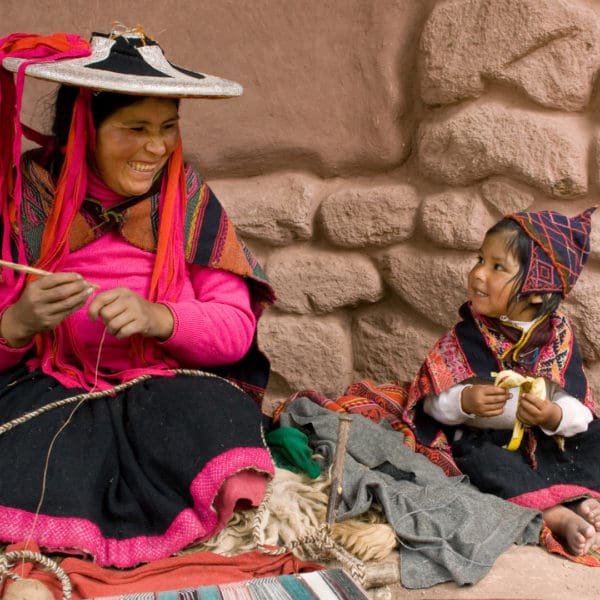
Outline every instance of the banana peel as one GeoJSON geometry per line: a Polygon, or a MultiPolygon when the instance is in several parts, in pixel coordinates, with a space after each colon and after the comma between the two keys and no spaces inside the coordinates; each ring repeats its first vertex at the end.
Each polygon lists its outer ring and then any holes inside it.
{"type": "MultiPolygon", "coordinates": [[[[546,399],[546,386],[543,378],[537,378],[529,376],[524,376],[511,370],[505,370],[498,372],[492,372],[491,375],[494,379],[494,385],[506,389],[520,387],[519,395],[522,393],[531,393],[543,399],[546,399]]],[[[523,438],[526,427],[518,418],[515,418],[511,438],[508,444],[502,447],[508,450],[515,451],[519,448],[523,438]]]]}

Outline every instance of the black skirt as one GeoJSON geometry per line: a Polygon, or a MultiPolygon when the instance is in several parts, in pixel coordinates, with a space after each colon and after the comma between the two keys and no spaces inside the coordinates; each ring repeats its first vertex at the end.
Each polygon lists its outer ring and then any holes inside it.
{"type": "MultiPolygon", "coordinates": [[[[225,482],[240,473],[254,475],[264,482],[273,472],[273,463],[264,441],[261,412],[256,402],[239,388],[221,377],[208,374],[151,377],[115,394],[59,406],[15,426],[0,435],[0,540],[7,542],[35,540],[42,548],[68,552],[79,551],[93,556],[99,564],[126,567],[167,556],[196,541],[210,537],[220,524],[214,500],[225,482]]],[[[49,376],[20,367],[0,375],[0,432],[2,425],[56,401],[84,392],[64,387],[49,376]]]]}
{"type": "Polygon", "coordinates": [[[501,447],[509,441],[512,432],[486,429],[462,428],[462,437],[452,443],[453,456],[457,465],[481,491],[494,494],[524,506],[541,510],[585,496],[600,496],[600,421],[594,418],[586,431],[569,438],[564,438],[564,450],[554,437],[548,436],[534,429],[526,433],[518,450],[511,451],[501,447]],[[529,435],[535,435],[535,445],[533,445],[529,435]]]}

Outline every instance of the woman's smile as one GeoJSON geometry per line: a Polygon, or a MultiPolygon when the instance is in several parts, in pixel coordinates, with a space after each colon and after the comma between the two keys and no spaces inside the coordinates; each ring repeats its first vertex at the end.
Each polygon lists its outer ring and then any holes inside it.
{"type": "Polygon", "coordinates": [[[143,173],[153,172],[155,170],[156,166],[151,164],[128,162],[128,165],[135,171],[143,173]]]}
{"type": "Polygon", "coordinates": [[[148,192],[154,180],[160,173],[179,142],[178,107],[174,100],[162,98],[147,98],[117,110],[99,126],[97,134],[96,165],[100,176],[112,190],[123,196],[137,196],[148,192]]]}

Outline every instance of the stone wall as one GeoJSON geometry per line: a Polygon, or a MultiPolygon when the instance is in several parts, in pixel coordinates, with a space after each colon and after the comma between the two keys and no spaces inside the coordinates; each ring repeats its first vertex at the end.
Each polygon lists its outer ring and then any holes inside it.
{"type": "MultiPolygon", "coordinates": [[[[273,373],[268,392],[269,407],[298,389],[311,388],[336,396],[350,383],[366,376],[377,382],[411,379],[431,343],[456,320],[457,308],[465,300],[464,281],[486,228],[507,211],[551,208],[571,215],[598,202],[600,171],[599,101],[596,77],[600,63],[600,3],[592,0],[207,0],[201,3],[164,1],[148,9],[148,3],[132,2],[125,8],[114,0],[64,3],[3,0],[0,36],[12,31],[73,31],[85,36],[92,30],[106,31],[113,19],[142,26],[162,44],[173,62],[239,81],[245,86],[244,97],[226,101],[184,101],[184,146],[188,157],[198,164],[251,248],[258,254],[276,289],[279,301],[261,320],[258,340],[272,362],[273,373]]],[[[600,396],[600,216],[595,214],[590,262],[564,306],[574,320],[596,397],[600,396]]],[[[28,100],[28,114],[35,123],[38,103],[28,100]]]]}

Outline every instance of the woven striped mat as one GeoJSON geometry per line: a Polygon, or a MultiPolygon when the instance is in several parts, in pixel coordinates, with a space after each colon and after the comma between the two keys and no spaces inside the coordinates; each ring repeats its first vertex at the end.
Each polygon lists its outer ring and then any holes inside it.
{"type": "Polygon", "coordinates": [[[342,569],[324,570],[276,577],[260,578],[240,582],[153,593],[140,593],[91,599],[87,600],[369,600],[368,594],[342,569]]]}

